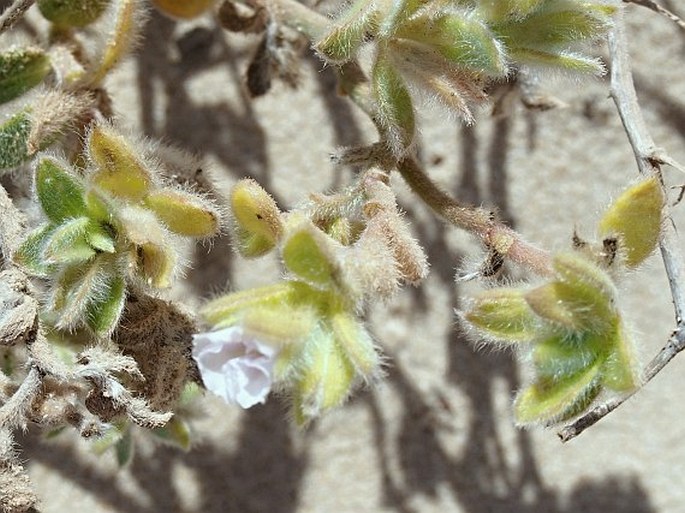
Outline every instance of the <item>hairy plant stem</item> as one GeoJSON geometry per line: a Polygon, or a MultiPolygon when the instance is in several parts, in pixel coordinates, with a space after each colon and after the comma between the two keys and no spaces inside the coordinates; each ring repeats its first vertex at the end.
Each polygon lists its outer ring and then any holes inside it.
{"type": "MultiPolygon", "coordinates": [[[[645,368],[642,381],[642,386],[626,396],[609,401],[594,408],[571,424],[564,427],[558,434],[563,443],[574,438],[618,407],[652,379],[680,352],[685,348],[685,262],[680,246],[681,242],[671,222],[665,224],[660,244],[661,254],[671,291],[675,313],[676,326],[667,343],[645,368]]],[[[612,61],[611,80],[611,96],[615,103],[636,159],[640,173],[649,176],[655,175],[661,178],[661,165],[668,164],[681,168],[661,150],[656,147],[648,130],[640,109],[634,86],[627,49],[627,43],[623,18],[618,14],[614,28],[609,37],[609,47],[612,61]]]]}
{"type": "Polygon", "coordinates": [[[540,275],[551,275],[552,271],[550,254],[546,251],[538,248],[524,240],[520,235],[509,227],[497,221],[492,213],[484,209],[460,204],[437,186],[420,167],[415,158],[409,157],[399,162],[397,166],[399,172],[410,187],[434,212],[453,225],[477,236],[482,240],[485,246],[540,275]]]}
{"type": "Polygon", "coordinates": [[[0,185],[0,211],[3,215],[0,215],[0,253],[4,260],[5,265],[9,264],[11,256],[21,243],[25,231],[24,226],[24,217],[18,209],[14,205],[5,188],[0,185]]]}
{"type": "Polygon", "coordinates": [[[35,2],[35,0],[15,0],[0,16],[0,35],[12,27],[12,26],[22,18],[24,14],[35,2]]]}

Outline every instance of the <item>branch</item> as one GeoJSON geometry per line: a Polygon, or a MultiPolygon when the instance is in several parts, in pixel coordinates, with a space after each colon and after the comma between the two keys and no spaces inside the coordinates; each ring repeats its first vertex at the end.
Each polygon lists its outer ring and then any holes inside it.
{"type": "Polygon", "coordinates": [[[437,186],[424,172],[414,158],[409,157],[398,163],[397,169],[410,187],[434,212],[455,226],[479,237],[488,248],[494,250],[499,254],[525,266],[539,275],[548,275],[552,273],[549,253],[534,246],[525,240],[516,232],[509,227],[497,221],[490,212],[484,209],[460,204],[437,186]]]}
{"type": "Polygon", "coordinates": [[[0,216],[0,253],[7,264],[10,260],[11,256],[18,248],[23,238],[24,228],[24,216],[14,205],[6,190],[0,184],[0,212],[3,212],[0,216]]]}
{"type": "Polygon", "coordinates": [[[681,29],[685,30],[685,20],[684,20],[674,13],[665,8],[658,4],[653,0],[623,0],[624,3],[630,3],[642,6],[654,11],[658,13],[663,15],[678,25],[681,29]]]}
{"type": "Polygon", "coordinates": [[[21,19],[26,11],[34,4],[35,0],[15,0],[0,16],[0,34],[11,28],[13,25],[21,19]]]}
{"type": "MultiPolygon", "coordinates": [[[[644,121],[635,90],[631,72],[624,26],[622,15],[618,15],[615,26],[609,37],[609,48],[612,60],[611,81],[611,95],[616,106],[635,156],[640,173],[646,175],[655,175],[661,178],[661,165],[669,163],[673,160],[656,147],[644,121]]],[[[685,264],[675,229],[671,223],[665,223],[660,244],[660,249],[672,296],[677,327],[664,347],[646,367],[640,389],[655,377],[675,356],[685,348],[685,325],[684,321],[685,303],[685,264]]],[[[558,434],[562,442],[566,442],[581,434],[584,430],[593,425],[622,404],[639,390],[635,389],[631,394],[608,402],[596,407],[570,425],[563,428],[558,434]]]]}

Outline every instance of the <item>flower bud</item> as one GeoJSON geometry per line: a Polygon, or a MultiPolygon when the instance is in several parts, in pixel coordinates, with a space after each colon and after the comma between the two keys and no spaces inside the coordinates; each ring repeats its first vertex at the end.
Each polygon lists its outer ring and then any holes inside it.
{"type": "Polygon", "coordinates": [[[625,253],[625,264],[631,268],[637,267],[653,252],[658,243],[662,225],[662,214],[664,203],[664,195],[660,184],[656,176],[642,181],[623,192],[610,207],[599,222],[599,233],[603,238],[614,237],[619,238],[619,250],[625,253]]]}

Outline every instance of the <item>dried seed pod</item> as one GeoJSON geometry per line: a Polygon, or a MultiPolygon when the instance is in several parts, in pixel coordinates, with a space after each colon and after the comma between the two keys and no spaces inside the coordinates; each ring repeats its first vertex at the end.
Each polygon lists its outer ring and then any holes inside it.
{"type": "Polygon", "coordinates": [[[191,358],[192,335],[198,330],[195,322],[189,314],[170,302],[147,296],[130,296],[127,302],[119,325],[112,335],[112,339],[121,349],[124,354],[133,358],[145,379],[133,384],[132,391],[146,399],[154,411],[165,411],[171,409],[175,406],[186,382],[190,380],[197,381],[197,370],[191,358]]]}

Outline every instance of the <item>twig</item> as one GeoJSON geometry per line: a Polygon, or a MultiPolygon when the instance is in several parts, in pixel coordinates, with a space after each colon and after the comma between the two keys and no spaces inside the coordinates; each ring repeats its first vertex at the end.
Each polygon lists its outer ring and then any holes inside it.
{"type": "Polygon", "coordinates": [[[21,243],[24,231],[23,226],[24,220],[24,216],[14,205],[6,190],[0,184],[0,212],[3,212],[0,216],[0,254],[6,262],[9,262],[12,255],[17,249],[21,243]]]}
{"type": "Polygon", "coordinates": [[[674,13],[665,8],[658,4],[653,0],[623,0],[624,3],[630,3],[642,6],[652,10],[658,13],[663,15],[678,25],[681,29],[685,30],[685,20],[684,20],[674,13]]]}
{"type": "MultiPolygon", "coordinates": [[[[670,163],[671,159],[663,156],[663,151],[657,149],[644,121],[638,102],[631,73],[623,20],[619,14],[614,28],[609,37],[609,47],[612,60],[611,85],[611,95],[615,103],[634,153],[640,173],[646,175],[656,175],[660,177],[662,164],[670,163]]],[[[642,387],[650,381],[681,351],[685,348],[685,326],[683,317],[685,310],[685,264],[675,229],[668,222],[664,228],[660,244],[660,248],[672,295],[677,327],[664,347],[646,367],[643,378],[642,387]]],[[[638,390],[634,390],[630,395],[610,401],[594,408],[573,423],[563,428],[558,434],[563,443],[577,436],[618,407],[638,390]]]]}
{"type": "Polygon", "coordinates": [[[18,426],[24,426],[26,421],[26,414],[36,396],[39,392],[42,384],[42,378],[40,370],[34,365],[32,365],[27,375],[17,390],[8,401],[3,404],[0,408],[0,428],[14,428],[18,426]]]}
{"type": "Polygon", "coordinates": [[[0,34],[1,34],[13,26],[16,22],[20,20],[24,14],[35,2],[35,0],[15,0],[13,4],[8,7],[0,16],[0,34]]]}
{"type": "Polygon", "coordinates": [[[481,208],[461,205],[430,180],[414,158],[409,157],[398,163],[397,169],[413,191],[430,207],[440,216],[455,226],[478,236],[488,248],[528,268],[539,275],[548,275],[552,273],[550,253],[536,247],[524,240],[518,233],[495,219],[491,212],[481,208]]]}

